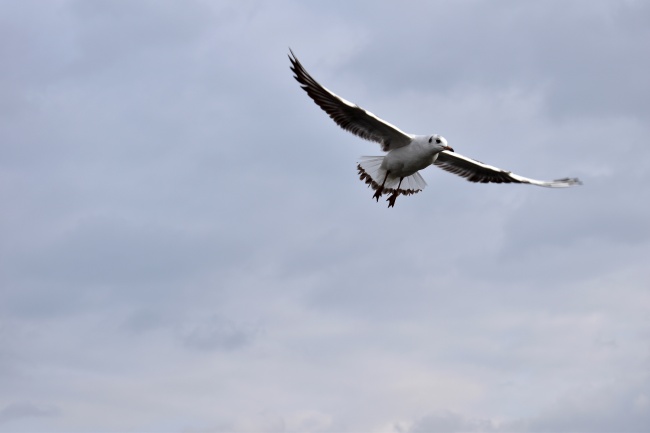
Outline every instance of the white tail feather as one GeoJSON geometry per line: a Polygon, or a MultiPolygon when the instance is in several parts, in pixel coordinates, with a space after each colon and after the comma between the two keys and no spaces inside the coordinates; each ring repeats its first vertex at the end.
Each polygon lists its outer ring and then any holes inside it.
{"type": "Polygon", "coordinates": [[[415,172],[414,174],[404,178],[400,185],[400,178],[389,174],[386,178],[386,172],[381,166],[385,156],[362,156],[360,161],[357,167],[360,175],[360,179],[366,183],[374,190],[378,190],[383,183],[384,187],[381,193],[409,195],[419,192],[425,188],[427,184],[419,173],[415,172]]]}

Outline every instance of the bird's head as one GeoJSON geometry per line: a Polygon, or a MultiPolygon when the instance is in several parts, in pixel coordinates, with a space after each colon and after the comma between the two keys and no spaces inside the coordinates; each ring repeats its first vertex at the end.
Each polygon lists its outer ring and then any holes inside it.
{"type": "Polygon", "coordinates": [[[430,136],[428,140],[428,143],[433,146],[434,149],[438,152],[445,150],[447,150],[453,152],[455,151],[449,146],[448,145],[447,140],[443,137],[437,134],[433,134],[435,135],[430,136]]]}

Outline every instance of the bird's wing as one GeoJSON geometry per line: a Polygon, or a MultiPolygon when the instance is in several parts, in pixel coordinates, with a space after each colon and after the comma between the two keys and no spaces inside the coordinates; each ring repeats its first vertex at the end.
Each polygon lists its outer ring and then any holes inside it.
{"type": "Polygon", "coordinates": [[[466,157],[454,152],[444,151],[439,153],[434,165],[465,178],[469,181],[483,183],[519,183],[536,185],[546,187],[568,187],[574,185],[579,185],[582,183],[576,178],[566,178],[549,181],[541,181],[520,176],[505,170],[500,169],[466,157]]]}
{"type": "Polygon", "coordinates": [[[408,145],[411,141],[413,136],[402,131],[400,129],[358,106],[338,96],[321,85],[313,78],[309,74],[296,57],[292,50],[289,56],[292,65],[291,69],[295,74],[294,78],[299,82],[301,86],[314,101],[319,106],[342,128],[364,139],[380,143],[383,151],[387,151],[408,145]]]}

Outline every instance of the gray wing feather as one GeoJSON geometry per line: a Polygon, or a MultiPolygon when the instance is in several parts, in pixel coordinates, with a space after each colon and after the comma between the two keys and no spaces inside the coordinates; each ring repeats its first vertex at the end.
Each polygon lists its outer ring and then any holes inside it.
{"type": "Polygon", "coordinates": [[[454,152],[444,151],[439,153],[434,165],[438,166],[444,170],[458,175],[465,178],[470,182],[487,183],[512,183],[531,184],[546,187],[567,187],[581,184],[580,180],[576,178],[566,178],[549,181],[541,181],[520,176],[499,168],[485,164],[479,161],[469,158],[454,152]]]}
{"type": "Polygon", "coordinates": [[[314,102],[322,109],[342,128],[364,139],[376,142],[382,145],[382,150],[387,151],[408,145],[411,141],[413,136],[402,131],[394,125],[384,121],[373,114],[335,94],[318,83],[306,70],[298,60],[292,51],[289,57],[292,65],[291,69],[294,73],[294,77],[314,102]]]}

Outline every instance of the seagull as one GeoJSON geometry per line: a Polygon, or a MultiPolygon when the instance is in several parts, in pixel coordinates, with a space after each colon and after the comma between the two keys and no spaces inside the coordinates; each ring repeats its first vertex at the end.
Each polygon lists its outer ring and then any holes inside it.
{"type": "Polygon", "coordinates": [[[471,182],[486,183],[512,183],[527,184],[553,188],[561,188],[582,184],[578,178],[566,178],[549,181],[541,181],[524,177],[458,154],[448,144],[446,139],[439,134],[425,135],[415,135],[404,132],[397,127],[381,119],[372,113],[330,91],[319,83],[310,75],[290,49],[289,57],[294,77],[312,100],[339,126],[363,139],[379,143],[386,156],[363,156],[357,166],[360,179],[375,191],[373,198],[379,201],[383,194],[387,194],[388,208],[393,207],[398,196],[415,194],[423,190],[427,184],[418,172],[431,165],[460,176],[471,182]]]}

